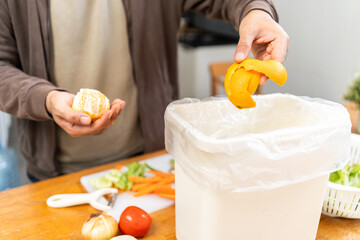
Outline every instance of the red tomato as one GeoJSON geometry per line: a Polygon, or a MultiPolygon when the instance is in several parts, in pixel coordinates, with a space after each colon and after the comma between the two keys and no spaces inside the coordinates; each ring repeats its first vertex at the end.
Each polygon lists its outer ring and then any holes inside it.
{"type": "Polygon", "coordinates": [[[120,217],[119,224],[120,231],[124,234],[131,235],[135,237],[141,237],[145,236],[148,232],[150,228],[152,221],[152,220],[148,213],[146,212],[142,209],[135,206],[128,206],[123,212],[120,217]]]}

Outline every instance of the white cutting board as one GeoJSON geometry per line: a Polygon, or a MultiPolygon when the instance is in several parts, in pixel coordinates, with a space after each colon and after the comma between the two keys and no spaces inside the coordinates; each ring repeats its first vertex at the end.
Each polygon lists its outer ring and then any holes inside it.
{"type": "MultiPolygon", "coordinates": [[[[125,193],[119,194],[111,210],[106,213],[110,215],[119,221],[120,216],[124,209],[129,206],[136,206],[144,210],[149,213],[157,211],[170,206],[174,204],[174,200],[165,199],[160,197],[155,194],[150,194],[138,197],[133,197],[130,193],[126,192],[125,193]]],[[[160,171],[169,172],[171,168],[170,160],[173,158],[169,154],[165,154],[160,156],[148,159],[140,162],[142,163],[146,162],[150,166],[160,171]]],[[[96,190],[90,183],[91,179],[103,176],[111,170],[108,170],[89,175],[81,177],[80,181],[83,186],[88,192],[92,192],[96,190]]],[[[107,200],[102,196],[98,201],[104,204],[107,204],[107,200]]]]}

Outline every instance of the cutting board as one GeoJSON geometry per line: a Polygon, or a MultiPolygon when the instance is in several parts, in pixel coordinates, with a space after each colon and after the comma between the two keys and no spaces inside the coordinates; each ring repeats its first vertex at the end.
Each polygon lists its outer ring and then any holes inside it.
{"type": "MultiPolygon", "coordinates": [[[[174,200],[165,199],[160,197],[155,194],[150,194],[138,197],[133,197],[130,193],[126,192],[125,193],[119,194],[111,210],[106,213],[110,215],[119,221],[120,216],[124,209],[129,206],[136,206],[144,210],[149,213],[157,211],[170,206],[174,204],[174,200]]],[[[170,160],[172,159],[171,155],[167,154],[162,155],[142,161],[140,162],[142,163],[146,162],[147,164],[155,169],[166,172],[169,172],[171,168],[170,160]]],[[[91,179],[103,176],[111,170],[108,170],[89,175],[81,177],[80,181],[83,186],[88,192],[92,192],[96,190],[90,183],[91,179]]],[[[107,204],[107,200],[102,196],[98,201],[104,204],[107,204]]]]}

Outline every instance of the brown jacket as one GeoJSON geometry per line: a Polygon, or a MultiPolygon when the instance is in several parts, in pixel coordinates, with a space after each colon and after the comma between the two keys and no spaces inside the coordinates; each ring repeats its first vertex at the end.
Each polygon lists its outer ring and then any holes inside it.
{"type": "MultiPolygon", "coordinates": [[[[56,149],[55,126],[45,107],[45,99],[50,90],[58,89],[52,82],[52,46],[48,0],[0,0],[0,110],[11,114],[17,117],[20,150],[28,162],[28,172],[38,178],[43,179],[59,175],[54,157],[56,149]]],[[[163,134],[164,124],[163,116],[166,106],[172,101],[178,98],[177,71],[177,35],[180,19],[184,12],[191,10],[204,13],[208,18],[217,18],[230,21],[237,29],[242,18],[250,11],[254,9],[261,9],[268,12],[277,22],[278,18],[273,3],[269,0],[123,0],[127,16],[128,33],[133,65],[134,76],[138,91],[139,114],[146,152],[156,150],[164,147],[164,138],[163,134]]]]}

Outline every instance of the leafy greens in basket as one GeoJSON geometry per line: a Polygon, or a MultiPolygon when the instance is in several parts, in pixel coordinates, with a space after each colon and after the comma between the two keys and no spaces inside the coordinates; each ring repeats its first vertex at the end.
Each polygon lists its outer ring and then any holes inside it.
{"type": "Polygon", "coordinates": [[[343,185],[355,187],[360,188],[360,164],[354,164],[352,165],[347,165],[342,169],[337,171],[330,174],[329,181],[335,183],[343,185]]]}

